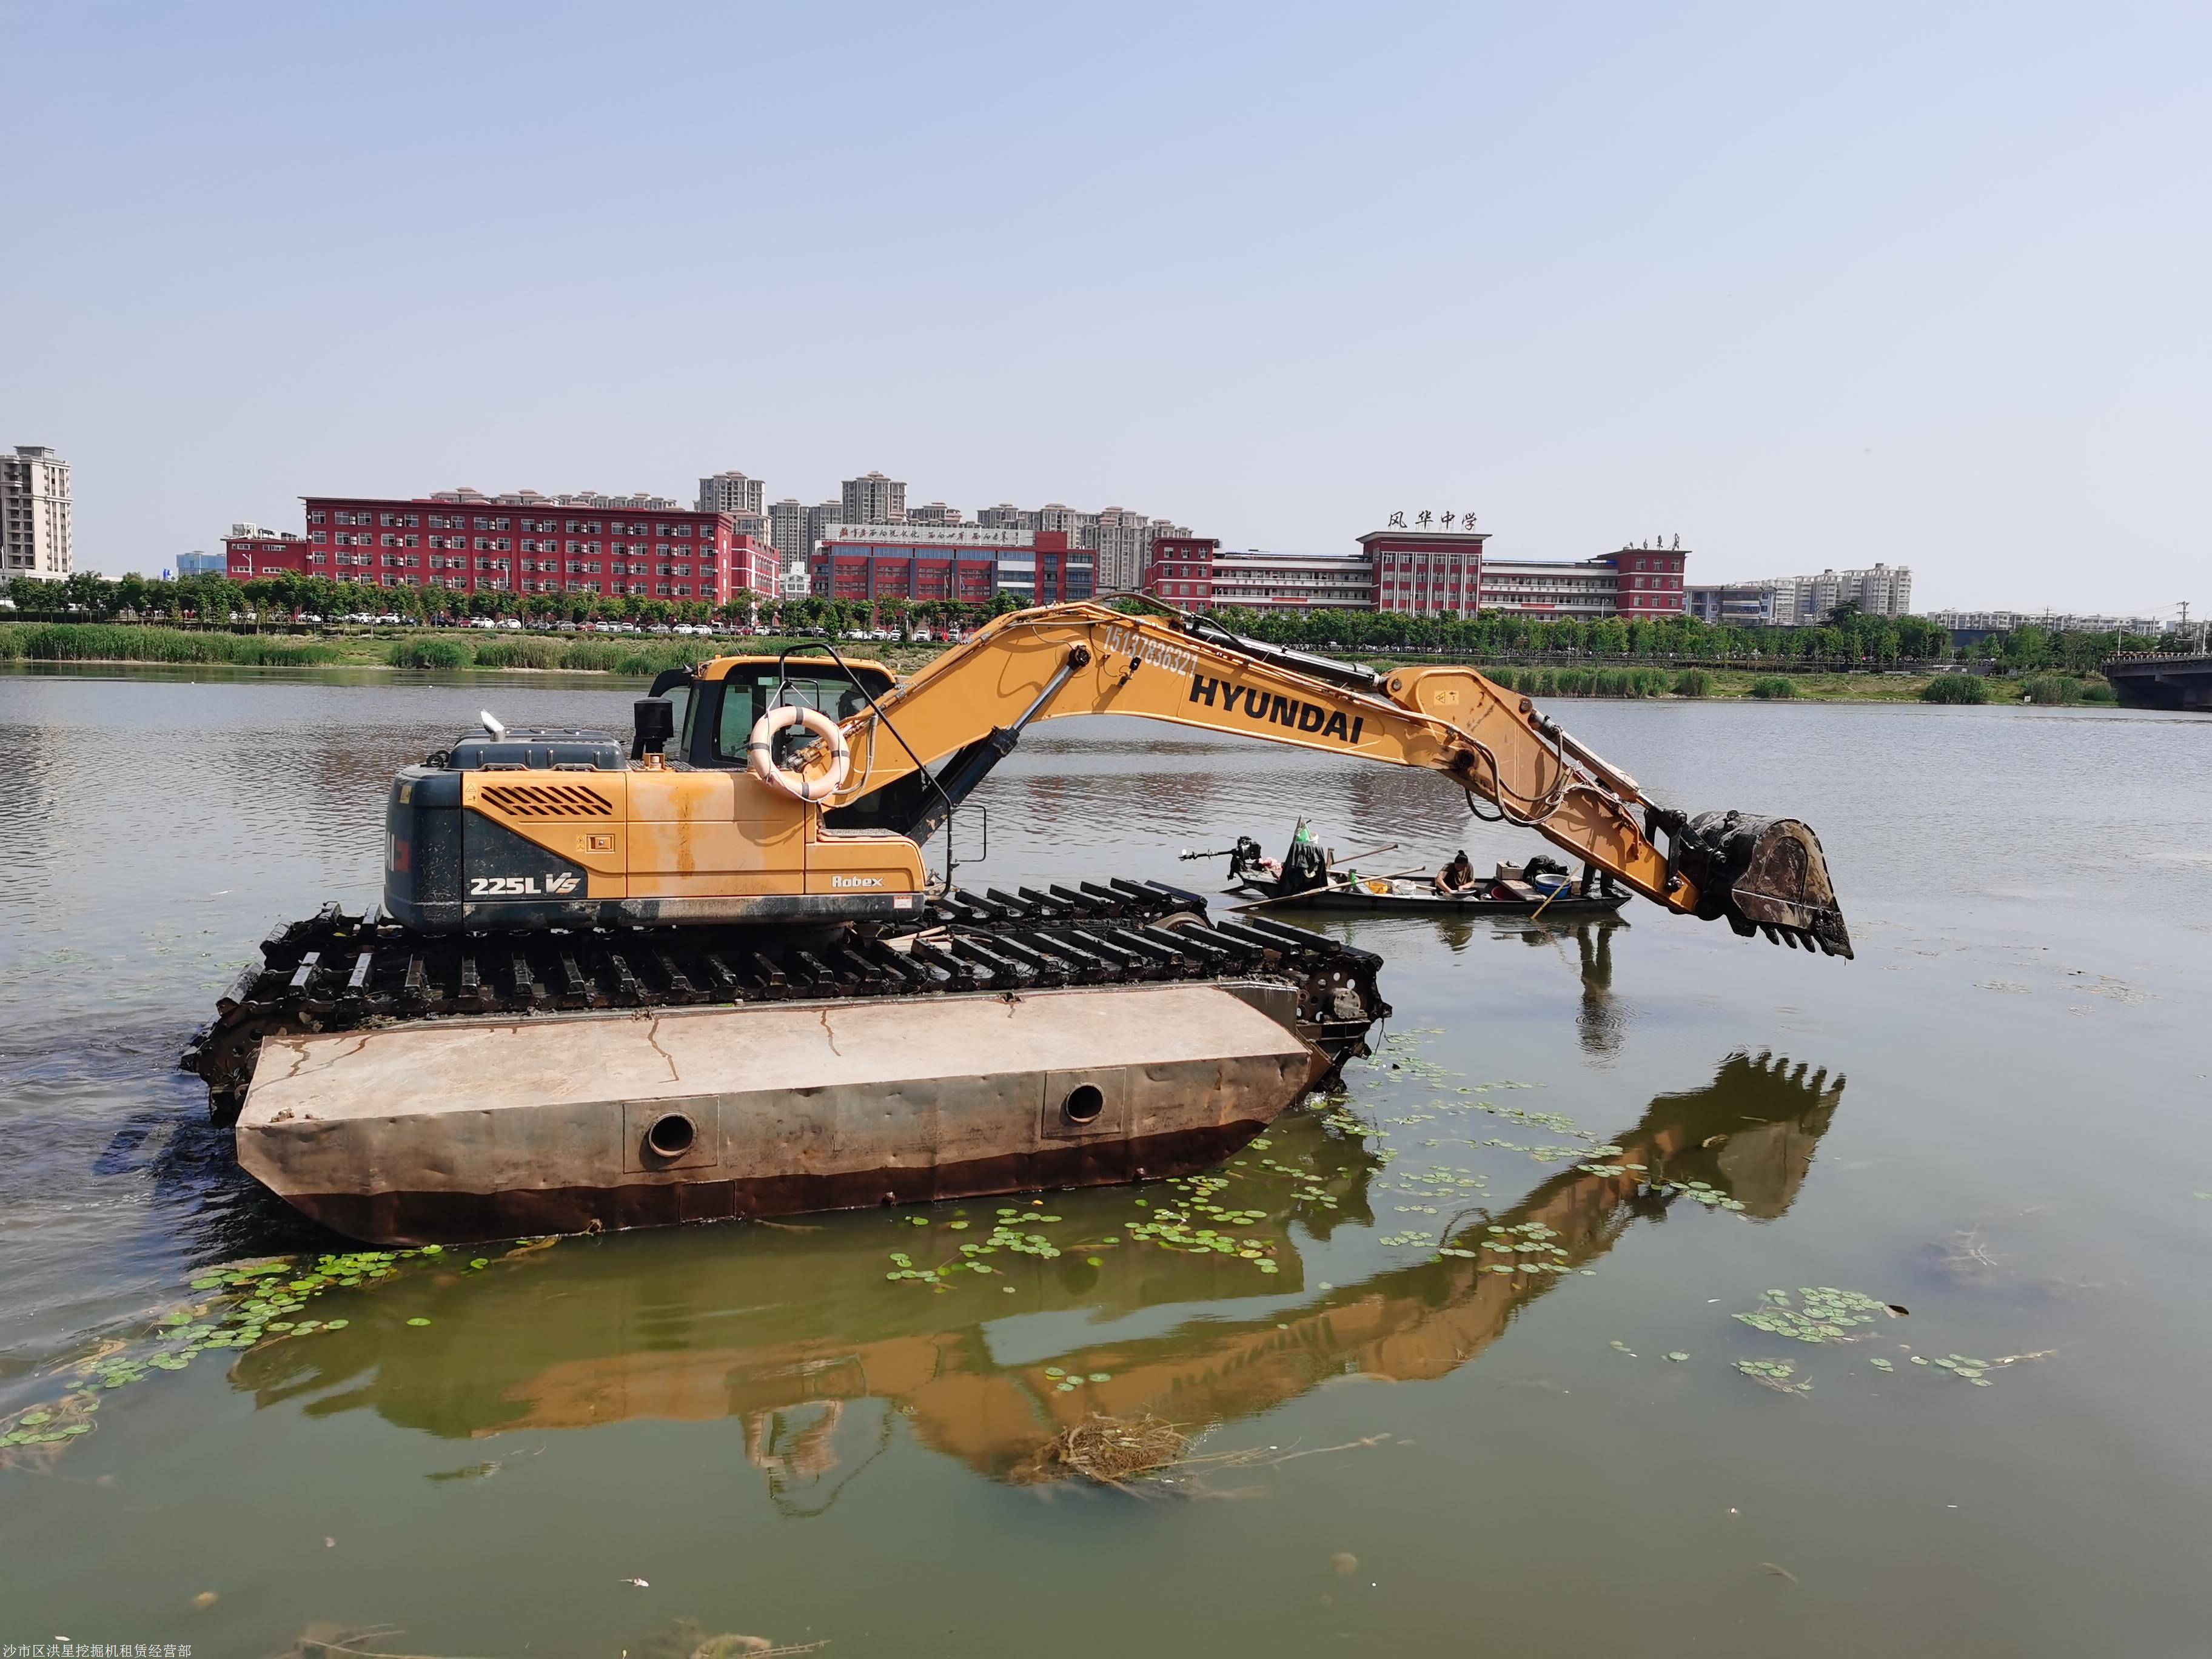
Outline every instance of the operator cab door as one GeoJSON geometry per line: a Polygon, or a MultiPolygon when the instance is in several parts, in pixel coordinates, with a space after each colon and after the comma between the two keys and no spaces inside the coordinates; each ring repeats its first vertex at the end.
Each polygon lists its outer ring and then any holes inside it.
{"type": "Polygon", "coordinates": [[[715,758],[700,765],[702,745],[712,755],[712,731],[700,729],[722,688],[682,668],[657,675],[650,694],[671,702],[674,730],[667,752],[677,764],[660,770],[633,769],[629,775],[630,811],[628,878],[631,900],[714,900],[804,892],[806,811],[802,804],[715,758]]]}
{"type": "MultiPolygon", "coordinates": [[[[662,671],[653,682],[649,696],[665,699],[672,704],[673,738],[668,748],[671,758],[696,765],[701,763],[694,749],[693,716],[701,703],[700,687],[690,668],[677,668],[662,671]]],[[[631,758],[635,761],[642,759],[641,746],[634,738],[631,758]]]]}

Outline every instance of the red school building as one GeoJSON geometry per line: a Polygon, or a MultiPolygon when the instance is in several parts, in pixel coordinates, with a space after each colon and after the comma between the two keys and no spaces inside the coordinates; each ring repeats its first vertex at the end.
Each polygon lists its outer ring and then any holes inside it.
{"type": "Polygon", "coordinates": [[[731,514],[633,507],[589,507],[545,501],[428,498],[405,499],[303,497],[307,530],[303,537],[237,537],[226,539],[228,574],[240,581],[286,571],[391,588],[431,588],[453,592],[642,597],[720,605],[776,593],[777,564],[773,548],[733,529],[731,514]]]}

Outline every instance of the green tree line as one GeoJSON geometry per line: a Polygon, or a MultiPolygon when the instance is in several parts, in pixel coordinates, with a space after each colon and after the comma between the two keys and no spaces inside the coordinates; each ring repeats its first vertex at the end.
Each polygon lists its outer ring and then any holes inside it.
{"type": "Polygon", "coordinates": [[[1314,651],[1379,655],[1431,655],[1478,660],[1605,660],[1854,669],[1963,660],[1985,663],[2003,672],[2045,670],[2088,673],[2118,651],[2161,649],[2164,637],[2057,632],[2027,626],[1954,651],[1948,630],[1923,617],[1869,616],[1844,605],[1825,626],[1780,628],[1710,624],[1686,615],[1654,620],[1553,618],[1494,611],[1468,617],[1342,611],[1222,611],[1216,618],[1234,630],[1274,644],[1314,651]]]}
{"type": "Polygon", "coordinates": [[[294,627],[310,616],[331,623],[348,616],[397,617],[402,623],[424,626],[458,625],[477,619],[514,619],[539,624],[613,623],[638,626],[766,627],[779,632],[837,634],[864,629],[890,629],[907,638],[920,629],[940,638],[948,631],[967,631],[991,617],[1018,607],[1007,594],[988,605],[887,599],[869,603],[809,598],[788,601],[750,596],[724,605],[631,596],[475,592],[357,584],[288,571],[240,582],[217,574],[161,580],[131,574],[116,579],[80,571],[57,584],[16,583],[9,592],[21,614],[89,621],[131,620],[222,627],[294,627]]]}
{"type": "MultiPolygon", "coordinates": [[[[1665,663],[1850,670],[1966,659],[2006,673],[2090,672],[2117,651],[2175,648],[2173,637],[2052,632],[2031,624],[1954,652],[1948,631],[1924,618],[1869,617],[1846,604],[1826,625],[1784,629],[1707,623],[1686,615],[1654,620],[1556,618],[1492,611],[1469,617],[1334,610],[1219,611],[1215,618],[1232,630],[1277,645],[1349,655],[1433,656],[1479,661],[1665,663]]],[[[52,588],[19,582],[10,594],[27,614],[36,599],[50,599],[39,613],[71,619],[194,623],[209,626],[298,627],[303,617],[392,616],[413,625],[452,625],[486,617],[544,624],[611,623],[639,626],[763,627],[784,635],[887,629],[903,638],[963,633],[1018,604],[1005,593],[988,605],[937,600],[775,599],[746,596],[729,605],[592,594],[529,594],[384,587],[285,572],[238,583],[221,575],[164,580],[78,572],[52,588]]]]}

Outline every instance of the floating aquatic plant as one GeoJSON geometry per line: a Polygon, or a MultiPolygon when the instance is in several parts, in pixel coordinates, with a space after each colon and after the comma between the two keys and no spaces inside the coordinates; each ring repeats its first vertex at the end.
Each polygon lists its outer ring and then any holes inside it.
{"type": "Polygon", "coordinates": [[[1869,1335],[1877,1321],[1890,1316],[1890,1305],[1876,1297],[1832,1287],[1801,1288],[1796,1295],[1802,1305],[1794,1305],[1790,1291],[1775,1288],[1764,1292],[1761,1308],[1733,1315],[1734,1319],[1753,1328],[1808,1343],[1859,1340],[1869,1335]]]}
{"type": "Polygon", "coordinates": [[[1779,1392],[1799,1395],[1809,1392],[1813,1385],[1810,1381],[1796,1378],[1796,1366],[1791,1362],[1759,1359],[1743,1359],[1735,1362],[1735,1369],[1764,1386],[1779,1392]]]}
{"type": "MultiPolygon", "coordinates": [[[[91,1432],[88,1414],[98,1407],[96,1395],[145,1381],[155,1372],[183,1372],[203,1352],[242,1351],[270,1340],[300,1340],[349,1328],[347,1317],[322,1320],[302,1316],[313,1299],[334,1290],[354,1290],[390,1279],[410,1257],[440,1258],[441,1246],[392,1251],[359,1250],[236,1262],[199,1271],[187,1283],[195,1298],[158,1316],[138,1337],[113,1341],[73,1367],[85,1388],[61,1401],[28,1407],[0,1422],[0,1455],[20,1447],[59,1443],[91,1432]]],[[[553,1240],[521,1241],[503,1260],[536,1253],[553,1240]]],[[[464,1271],[487,1269],[494,1258],[478,1256],[464,1271]]],[[[431,1320],[416,1316],[405,1322],[427,1327],[431,1320]]]]}

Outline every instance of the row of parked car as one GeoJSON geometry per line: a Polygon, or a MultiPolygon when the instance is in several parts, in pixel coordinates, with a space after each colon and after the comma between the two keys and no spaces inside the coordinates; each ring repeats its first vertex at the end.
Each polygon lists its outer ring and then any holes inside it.
{"type": "MultiPolygon", "coordinates": [[[[646,625],[614,622],[527,622],[515,618],[473,617],[455,624],[475,630],[544,632],[710,636],[745,635],[769,635],[775,631],[766,627],[719,629],[687,623],[646,625]]],[[[421,625],[414,619],[393,614],[351,613],[335,619],[342,623],[367,626],[421,625]]],[[[302,614],[295,620],[306,624],[322,624],[326,619],[317,614],[302,614]]],[[[253,613],[233,613],[231,620],[254,620],[253,613]]],[[[883,638],[896,636],[879,633],[866,637],[883,638]]]]}

